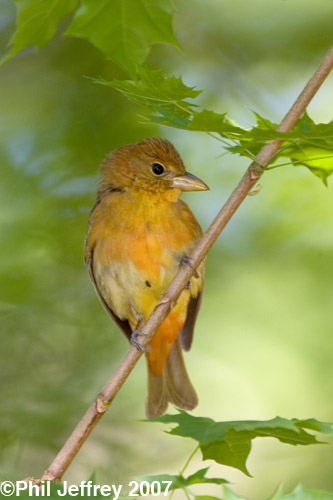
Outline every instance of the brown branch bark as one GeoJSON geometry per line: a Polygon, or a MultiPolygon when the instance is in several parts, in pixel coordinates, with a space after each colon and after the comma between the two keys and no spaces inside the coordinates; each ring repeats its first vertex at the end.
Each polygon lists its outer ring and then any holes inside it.
{"type": "MultiPolygon", "coordinates": [[[[190,256],[190,265],[186,264],[182,266],[177,274],[166,290],[162,298],[142,329],[142,336],[139,340],[144,345],[148,344],[159,326],[172,308],[175,302],[189,280],[194,270],[204,258],[234,213],[263,173],[265,167],[274,156],[283,141],[276,140],[267,142],[247,170],[244,175],[207,230],[190,256]]],[[[142,354],[135,347],[131,346],[117,368],[75,429],[41,479],[59,481],[93,429],[109,407],[114,398],[133,369],[142,354]]],[[[289,132],[297,122],[316,93],[332,69],[333,65],[333,46],[332,46],[313,75],[276,130],[283,132],[289,132]]]]}

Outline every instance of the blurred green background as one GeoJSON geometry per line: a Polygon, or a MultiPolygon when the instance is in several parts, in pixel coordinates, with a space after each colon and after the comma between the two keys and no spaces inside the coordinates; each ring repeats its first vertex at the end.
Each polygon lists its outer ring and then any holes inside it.
{"type": "MultiPolygon", "coordinates": [[[[56,38],[39,52],[27,49],[0,68],[0,151],[1,171],[0,194],[0,313],[1,345],[0,480],[40,476],[128,348],[125,340],[103,311],[92,288],[81,256],[89,212],[94,203],[99,164],[111,149],[156,134],[171,140],[180,152],[189,171],[203,178],[211,187],[211,192],[190,194],[185,197],[205,229],[248,165],[248,160],[222,154],[219,144],[204,134],[141,125],[135,115],[140,111],[111,89],[92,84],[86,77],[123,78],[124,74],[86,41],[60,36],[70,19],[63,20],[56,38]]],[[[333,285],[333,193],[304,168],[284,167],[263,175],[261,193],[246,200],[208,256],[204,299],[192,350],[185,359],[201,402],[194,413],[220,420],[269,419],[276,415],[333,421],[333,365],[332,361],[333,285]]],[[[250,108],[273,120],[280,120],[315,69],[331,43],[333,23],[333,0],[252,0],[223,1],[175,0],[174,28],[183,51],[160,45],[153,47],[148,63],[183,76],[186,84],[206,89],[200,101],[207,107],[224,112],[244,126],[254,123],[250,108]]],[[[87,478],[94,469],[100,484],[127,482],[136,475],[164,472],[177,473],[194,444],[163,434],[159,425],[139,422],[144,417],[145,367],[142,360],[115,400],[113,406],[90,437],[64,478],[75,483],[87,478]]],[[[300,482],[309,487],[333,490],[333,446],[290,447],[269,439],[255,442],[248,465],[254,479],[225,467],[214,466],[211,471],[233,482],[233,490],[249,499],[264,500],[282,481],[286,490],[300,482]]],[[[315,122],[333,119],[333,79],[331,74],[308,109],[315,122]]],[[[14,28],[15,4],[8,0],[0,0],[0,40],[3,53],[14,28]]]]}

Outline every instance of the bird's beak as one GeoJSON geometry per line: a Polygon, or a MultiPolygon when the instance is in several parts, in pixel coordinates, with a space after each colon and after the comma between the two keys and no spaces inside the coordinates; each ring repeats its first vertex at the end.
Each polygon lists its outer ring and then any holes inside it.
{"type": "Polygon", "coordinates": [[[182,191],[205,191],[210,189],[202,180],[195,176],[187,172],[184,176],[178,176],[173,178],[171,182],[171,187],[178,189],[182,191]]]}

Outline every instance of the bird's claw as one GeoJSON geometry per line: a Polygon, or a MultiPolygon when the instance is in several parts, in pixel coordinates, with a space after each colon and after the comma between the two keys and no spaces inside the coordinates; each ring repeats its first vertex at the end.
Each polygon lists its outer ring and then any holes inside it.
{"type": "Polygon", "coordinates": [[[180,261],[181,263],[181,264],[189,266],[189,267],[193,268],[193,266],[192,261],[190,257],[191,256],[186,255],[182,256],[180,261]]]}
{"type": "MultiPolygon", "coordinates": [[[[190,267],[192,269],[194,269],[193,263],[191,257],[187,255],[184,255],[181,259],[180,261],[182,265],[186,265],[190,267]]],[[[194,271],[193,276],[196,278],[200,277],[199,276],[197,272],[198,271],[194,271]]]]}
{"type": "Polygon", "coordinates": [[[150,345],[144,346],[139,342],[138,337],[146,335],[144,334],[138,330],[134,330],[132,333],[130,340],[131,345],[133,345],[138,350],[147,353],[151,352],[150,351],[150,345]]]}

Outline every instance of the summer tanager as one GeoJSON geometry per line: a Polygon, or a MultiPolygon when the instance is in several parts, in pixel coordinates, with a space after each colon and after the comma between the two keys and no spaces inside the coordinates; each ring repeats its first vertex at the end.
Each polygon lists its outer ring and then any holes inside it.
{"type": "MultiPolygon", "coordinates": [[[[96,203],[91,213],[85,247],[85,258],[91,279],[103,306],[129,340],[135,343],[132,333],[140,329],[154,309],[159,299],[202,234],[201,228],[187,205],[178,198],[182,191],[199,191],[209,189],[207,185],[195,176],[187,173],[180,155],[169,141],[153,137],[134,144],[119,147],[108,156],[102,165],[96,203]]],[[[146,401],[146,413],[149,418],[163,414],[170,402],[183,409],[191,410],[198,404],[197,396],[186,372],[181,349],[189,350],[192,340],[194,324],[200,305],[204,272],[203,262],[195,272],[173,308],[158,329],[146,352],[148,371],[148,389],[146,401]]]]}

